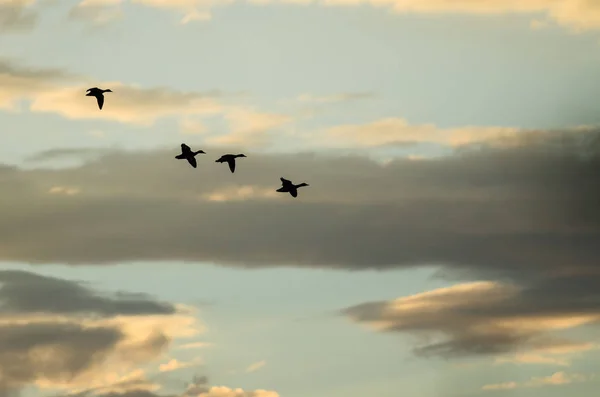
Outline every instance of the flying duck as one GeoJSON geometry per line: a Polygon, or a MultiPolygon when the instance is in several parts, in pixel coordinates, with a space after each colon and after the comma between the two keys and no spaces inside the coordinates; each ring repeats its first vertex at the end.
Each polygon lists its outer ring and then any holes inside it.
{"type": "Polygon", "coordinates": [[[232,173],[234,173],[236,166],[235,158],[247,157],[246,155],[242,154],[236,154],[238,155],[230,154],[225,154],[215,161],[220,163],[227,162],[232,173]]]}
{"type": "Polygon", "coordinates": [[[282,183],[282,187],[276,190],[278,192],[286,193],[290,193],[291,196],[295,198],[298,194],[297,189],[304,186],[310,186],[306,183],[302,183],[295,186],[292,182],[281,177],[280,179],[282,183]]]}
{"type": "Polygon", "coordinates": [[[85,92],[87,92],[86,96],[92,96],[96,97],[99,109],[101,110],[103,107],[104,102],[104,98],[103,93],[108,92],[112,92],[112,90],[108,89],[104,90],[97,87],[92,87],[94,88],[90,88],[85,92]]]}
{"type": "Polygon", "coordinates": [[[197,163],[195,157],[198,154],[205,154],[204,150],[199,150],[195,152],[193,152],[189,146],[184,143],[181,144],[181,149],[182,153],[174,157],[177,159],[186,159],[193,168],[197,168],[197,163]]]}

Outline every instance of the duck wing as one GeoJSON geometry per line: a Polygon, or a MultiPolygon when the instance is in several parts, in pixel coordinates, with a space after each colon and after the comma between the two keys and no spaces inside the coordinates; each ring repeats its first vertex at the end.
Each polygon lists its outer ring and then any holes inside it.
{"type": "Polygon", "coordinates": [[[298,194],[297,189],[293,188],[295,189],[290,189],[290,191],[289,192],[292,197],[296,198],[298,194]]]}
{"type": "Polygon", "coordinates": [[[196,168],[197,166],[197,162],[194,156],[187,156],[187,159],[190,164],[193,168],[196,168]]]}
{"type": "Polygon", "coordinates": [[[101,94],[97,94],[96,97],[99,109],[101,110],[103,108],[104,100],[104,96],[101,94]]]}
{"type": "Polygon", "coordinates": [[[283,186],[290,186],[292,185],[291,181],[287,180],[282,177],[280,179],[282,183],[283,186]]]}
{"type": "Polygon", "coordinates": [[[234,173],[236,166],[235,159],[228,159],[227,162],[232,173],[234,173]]]}

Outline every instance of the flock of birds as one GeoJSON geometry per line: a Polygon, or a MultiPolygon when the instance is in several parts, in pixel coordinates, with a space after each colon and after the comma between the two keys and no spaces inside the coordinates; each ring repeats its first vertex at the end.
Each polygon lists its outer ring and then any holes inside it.
{"type": "MultiPolygon", "coordinates": [[[[202,150],[193,151],[190,147],[183,142],[181,145],[181,154],[175,156],[176,159],[181,160],[185,159],[193,168],[197,168],[197,162],[195,156],[199,154],[207,154],[202,150]]],[[[281,177],[282,187],[276,190],[277,192],[284,193],[289,193],[293,198],[297,197],[298,193],[297,189],[306,186],[310,186],[306,183],[294,184],[291,181],[281,177]]],[[[104,103],[104,93],[111,92],[113,91],[109,89],[101,89],[97,87],[88,88],[86,96],[92,96],[96,98],[99,109],[102,110],[104,103]]],[[[231,172],[234,173],[236,168],[236,158],[243,158],[248,156],[242,154],[225,154],[215,161],[219,163],[227,162],[231,172]]]]}

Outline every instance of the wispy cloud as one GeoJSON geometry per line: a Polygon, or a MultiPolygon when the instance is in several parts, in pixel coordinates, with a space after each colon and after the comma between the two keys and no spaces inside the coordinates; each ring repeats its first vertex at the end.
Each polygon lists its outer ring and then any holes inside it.
{"type": "Polygon", "coordinates": [[[320,95],[322,96],[307,94],[303,94],[298,96],[297,100],[301,102],[322,104],[323,103],[335,103],[353,101],[358,100],[369,99],[373,98],[376,94],[369,92],[348,92],[344,93],[329,95],[320,95]]]}
{"type": "Polygon", "coordinates": [[[162,87],[147,87],[115,81],[111,82],[97,82],[88,77],[71,74],[65,70],[56,69],[32,68],[8,59],[0,59],[0,85],[4,88],[0,94],[0,108],[16,112],[21,111],[22,101],[26,102],[26,108],[32,112],[56,114],[71,120],[100,120],[145,127],[153,125],[160,119],[173,118],[179,122],[182,134],[205,134],[204,118],[221,117],[229,127],[227,134],[205,135],[207,144],[245,145],[247,147],[269,145],[274,141],[279,128],[293,120],[292,116],[263,111],[242,105],[228,104],[221,103],[225,95],[219,92],[185,92],[162,87]],[[103,110],[99,112],[94,98],[85,97],[86,90],[93,86],[110,89],[114,92],[105,94],[105,104],[103,110]]]}
{"type": "Polygon", "coordinates": [[[320,146],[334,147],[343,145],[347,147],[373,147],[389,145],[407,145],[427,142],[456,147],[477,143],[485,143],[508,144],[519,141],[519,135],[523,132],[520,128],[503,127],[468,126],[458,128],[442,129],[433,124],[412,124],[401,118],[387,118],[360,125],[342,125],[331,127],[306,137],[312,141],[317,141],[320,146]]]}
{"type": "Polygon", "coordinates": [[[591,343],[566,343],[552,346],[548,346],[535,348],[526,353],[519,353],[509,356],[500,357],[496,358],[496,363],[501,364],[505,363],[522,364],[538,364],[547,365],[570,366],[572,358],[578,356],[582,353],[597,349],[598,345],[591,343]]]}
{"type": "Polygon", "coordinates": [[[230,127],[231,132],[225,135],[211,136],[206,139],[207,144],[214,145],[231,145],[249,147],[259,147],[266,146],[275,139],[271,134],[282,134],[278,129],[292,121],[290,116],[278,114],[260,112],[250,108],[232,108],[224,111],[224,116],[230,127]]]}
{"type": "MultiPolygon", "coordinates": [[[[600,5],[593,1],[577,0],[500,0],[484,1],[422,0],[341,0],[317,1],[309,0],[307,1],[283,1],[288,4],[305,5],[314,5],[344,7],[353,7],[364,5],[387,9],[396,14],[418,13],[423,14],[461,14],[485,16],[500,15],[511,13],[536,15],[543,12],[549,20],[573,30],[600,29],[600,5]]],[[[234,2],[230,0],[219,1],[207,0],[181,0],[177,1],[161,0],[131,0],[132,4],[174,11],[183,16],[179,23],[187,23],[193,21],[207,21],[212,19],[211,10],[216,7],[226,6],[234,2]]],[[[264,5],[282,3],[281,0],[267,0],[253,1],[248,3],[264,5]]],[[[96,2],[115,3],[117,0],[96,0],[96,2]]],[[[83,0],[84,3],[91,0],[83,0]]],[[[127,0],[121,0],[122,4],[127,0]]]]}
{"type": "Polygon", "coordinates": [[[180,345],[179,348],[182,349],[198,349],[208,347],[214,346],[213,345],[212,343],[202,342],[191,342],[193,343],[188,343],[180,345]]]}
{"type": "Polygon", "coordinates": [[[123,17],[123,13],[120,6],[122,0],[83,0],[71,9],[68,16],[72,19],[84,21],[94,26],[103,26],[123,17]]]}
{"type": "Polygon", "coordinates": [[[159,372],[170,372],[199,365],[202,364],[202,360],[198,359],[193,361],[185,362],[180,361],[176,359],[172,359],[167,362],[159,365],[159,372]]]}
{"type": "Polygon", "coordinates": [[[261,360],[263,361],[256,362],[252,364],[246,368],[245,372],[250,373],[255,372],[262,368],[266,365],[266,361],[265,360],[261,360]]]}
{"type": "Polygon", "coordinates": [[[557,386],[580,382],[589,381],[595,377],[592,375],[586,375],[574,373],[566,373],[561,371],[546,377],[535,377],[528,381],[521,383],[513,381],[509,382],[494,384],[490,384],[482,386],[482,390],[493,391],[514,389],[523,387],[528,388],[532,388],[548,386],[557,386]]]}

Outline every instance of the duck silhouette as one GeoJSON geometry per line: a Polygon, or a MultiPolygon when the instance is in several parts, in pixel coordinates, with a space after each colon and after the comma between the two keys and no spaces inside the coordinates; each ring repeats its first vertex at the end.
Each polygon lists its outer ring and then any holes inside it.
{"type": "Polygon", "coordinates": [[[85,92],[87,92],[86,96],[92,96],[96,97],[99,109],[102,110],[104,102],[104,97],[103,93],[108,92],[112,92],[112,90],[108,89],[104,90],[97,87],[92,87],[94,88],[90,88],[85,92]]]}
{"type": "Polygon", "coordinates": [[[189,146],[184,143],[181,144],[181,149],[182,153],[174,157],[177,159],[186,159],[193,168],[197,168],[197,162],[195,158],[196,154],[205,154],[204,150],[199,150],[195,152],[193,152],[189,146]]]}
{"type": "Polygon", "coordinates": [[[242,154],[236,154],[238,155],[230,154],[225,154],[215,161],[220,163],[227,162],[232,173],[234,173],[236,166],[235,158],[247,157],[246,155],[242,154]]]}
{"type": "Polygon", "coordinates": [[[310,186],[306,183],[301,183],[295,186],[292,182],[281,177],[280,179],[282,183],[282,187],[276,190],[277,192],[288,193],[293,197],[297,197],[297,189],[304,186],[310,186]]]}

